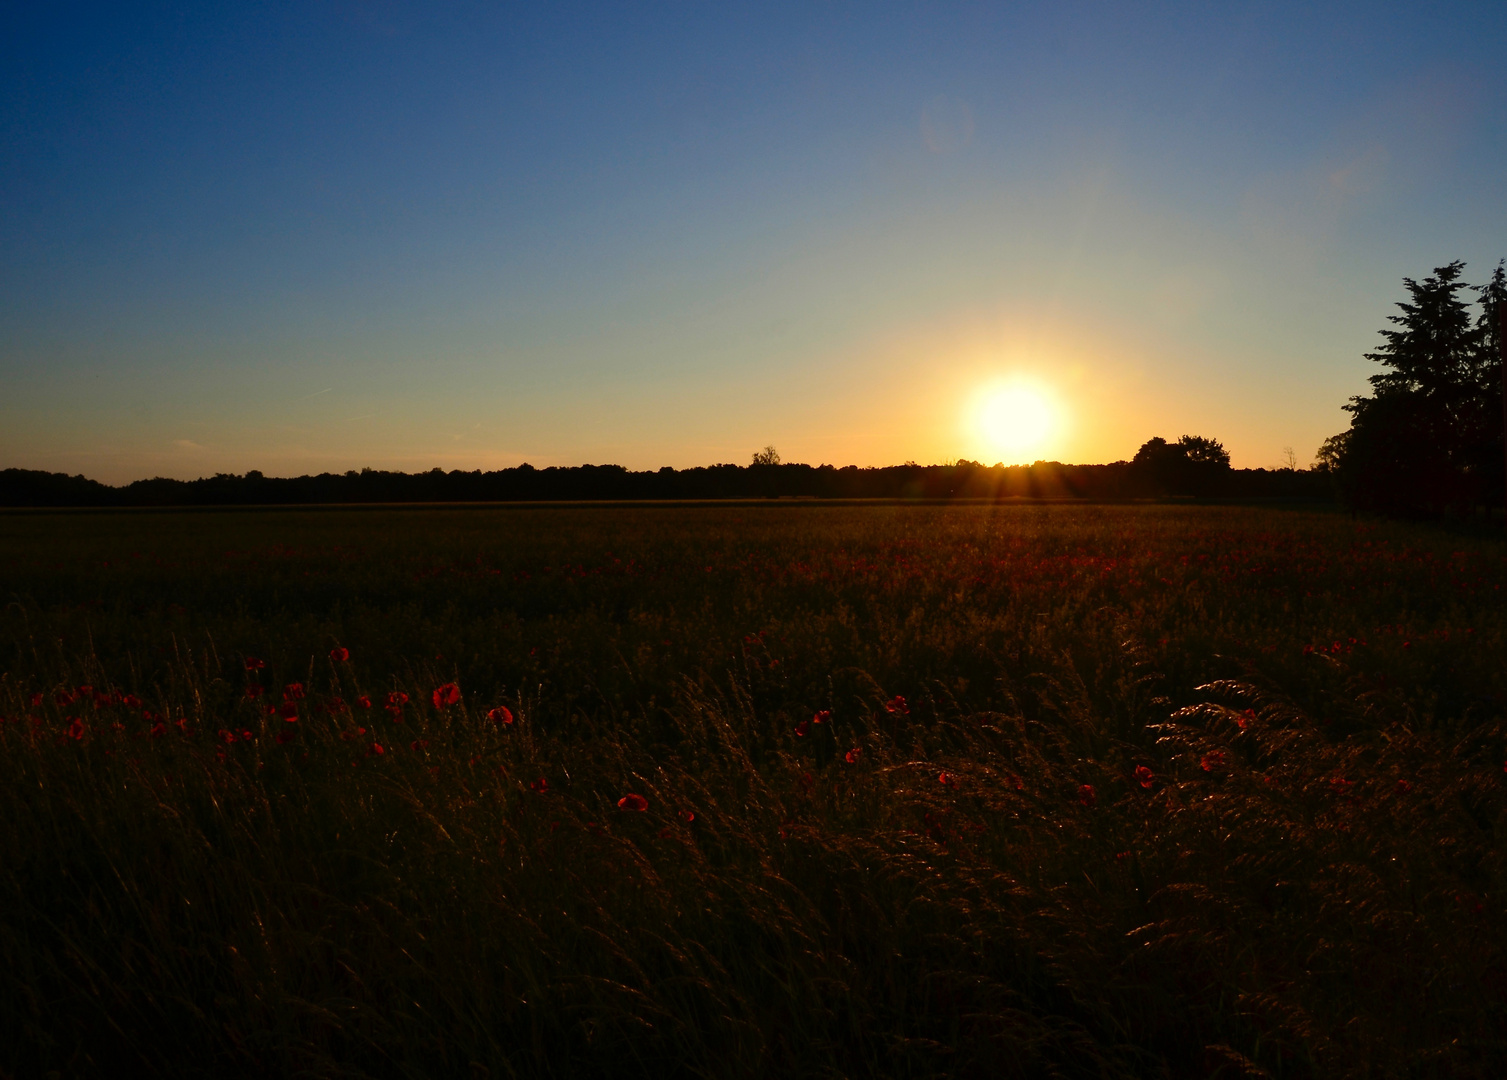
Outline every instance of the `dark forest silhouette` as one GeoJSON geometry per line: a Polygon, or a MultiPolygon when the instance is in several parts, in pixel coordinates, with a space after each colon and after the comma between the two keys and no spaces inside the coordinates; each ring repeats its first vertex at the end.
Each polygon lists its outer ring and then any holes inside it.
{"type": "Polygon", "coordinates": [[[1159,438],[1148,441],[1132,461],[1089,466],[1042,462],[1027,466],[988,466],[968,461],[928,466],[914,464],[869,468],[779,463],[772,447],[760,452],[758,463],[635,472],[614,464],[538,469],[528,465],[488,472],[434,470],[416,474],[369,470],[291,478],[223,474],[191,481],[156,478],[113,487],[80,476],[15,469],[0,471],[0,506],[95,507],[609,500],[692,500],[738,498],[998,499],[1009,498],[1121,499],[1176,496],[1239,498],[1327,498],[1331,490],[1326,473],[1303,470],[1233,470],[1222,447],[1212,440],[1187,435],[1175,444],[1159,438]]]}
{"type": "Polygon", "coordinates": [[[1370,377],[1372,395],[1354,397],[1344,408],[1353,415],[1350,429],[1327,440],[1319,454],[1320,466],[1331,470],[1346,501],[1355,508],[1393,514],[1434,516],[1447,511],[1466,512],[1502,503],[1504,489],[1502,352],[1500,339],[1502,306],[1507,299],[1507,270],[1501,262],[1486,285],[1472,286],[1460,279],[1465,264],[1459,260],[1438,268],[1421,282],[1404,277],[1410,300],[1396,304],[1402,313],[1388,318],[1395,328],[1382,330],[1384,345],[1365,356],[1385,369],[1370,377]],[[1474,318],[1462,294],[1476,292],[1479,310],[1474,318]]]}

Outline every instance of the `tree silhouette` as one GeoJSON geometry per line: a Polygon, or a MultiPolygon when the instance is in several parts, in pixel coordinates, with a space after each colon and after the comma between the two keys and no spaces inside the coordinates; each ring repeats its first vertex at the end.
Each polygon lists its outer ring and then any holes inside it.
{"type": "Polygon", "coordinates": [[[771,444],[752,455],[752,465],[778,465],[782,462],[780,456],[774,446],[771,444]]]}
{"type": "Polygon", "coordinates": [[[1395,513],[1438,513],[1448,506],[1477,506],[1501,480],[1501,418],[1500,361],[1493,356],[1492,317],[1507,292],[1501,265],[1487,286],[1472,287],[1460,279],[1465,264],[1457,260],[1439,268],[1421,282],[1403,278],[1410,300],[1396,304],[1402,314],[1387,317],[1395,328],[1382,330],[1383,346],[1365,356],[1385,369],[1370,377],[1373,395],[1353,398],[1344,408],[1353,416],[1344,444],[1336,446],[1335,469],[1345,495],[1357,506],[1395,513]],[[1484,310],[1473,320],[1464,293],[1480,292],[1484,310]]]}
{"type": "Polygon", "coordinates": [[[1223,482],[1230,470],[1230,455],[1218,441],[1200,436],[1184,435],[1177,443],[1169,443],[1161,437],[1151,438],[1140,447],[1131,464],[1143,492],[1150,494],[1207,496],[1219,494],[1225,486],[1223,482]]]}

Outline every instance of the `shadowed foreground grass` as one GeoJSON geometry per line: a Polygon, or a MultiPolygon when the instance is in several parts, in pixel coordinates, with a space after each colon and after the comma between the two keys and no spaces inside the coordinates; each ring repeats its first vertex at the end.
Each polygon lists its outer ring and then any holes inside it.
{"type": "Polygon", "coordinates": [[[711,508],[0,517],[4,594],[0,753],[0,1066],[5,1073],[564,1076],[1493,1076],[1507,1066],[1501,831],[1507,790],[1501,546],[1320,515],[1208,508],[711,508]]]}

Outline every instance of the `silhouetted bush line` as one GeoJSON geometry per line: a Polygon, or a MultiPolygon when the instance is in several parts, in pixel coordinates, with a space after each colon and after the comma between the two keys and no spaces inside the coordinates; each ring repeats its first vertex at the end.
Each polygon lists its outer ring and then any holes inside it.
{"type": "Polygon", "coordinates": [[[1217,469],[1189,475],[1172,474],[1159,459],[1091,465],[1040,462],[1027,466],[989,466],[965,461],[950,465],[870,467],[793,464],[739,466],[726,464],[680,470],[634,471],[613,464],[536,469],[528,465],[488,472],[434,471],[413,474],[366,469],[339,474],[275,478],[253,471],[243,475],[223,474],[191,481],[157,478],[114,487],[79,476],[20,469],[0,470],[0,505],[12,507],[115,507],[380,503],[726,499],[730,498],[941,499],[1071,498],[1109,500],[1181,495],[1238,499],[1329,499],[1333,491],[1326,472],[1304,470],[1217,469]]]}

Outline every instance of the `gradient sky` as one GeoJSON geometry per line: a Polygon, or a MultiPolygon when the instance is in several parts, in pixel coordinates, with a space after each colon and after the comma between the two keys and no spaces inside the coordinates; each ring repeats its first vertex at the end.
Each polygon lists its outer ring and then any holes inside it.
{"type": "Polygon", "coordinates": [[[1034,456],[1084,462],[1125,459],[1150,435],[1221,438],[1238,466],[1277,466],[1287,445],[1306,463],[1375,366],[1363,358],[1409,277],[1459,257],[1479,282],[1507,249],[1507,4],[1095,4],[489,5],[301,1],[240,5],[8,5],[0,16],[0,464],[122,480],[255,469],[274,475],[365,467],[416,469],[617,462],[634,468],[740,462],[769,442],[788,460],[841,465],[998,458],[968,423],[980,387],[1025,378],[1056,399],[1064,421],[1034,456]]]}

